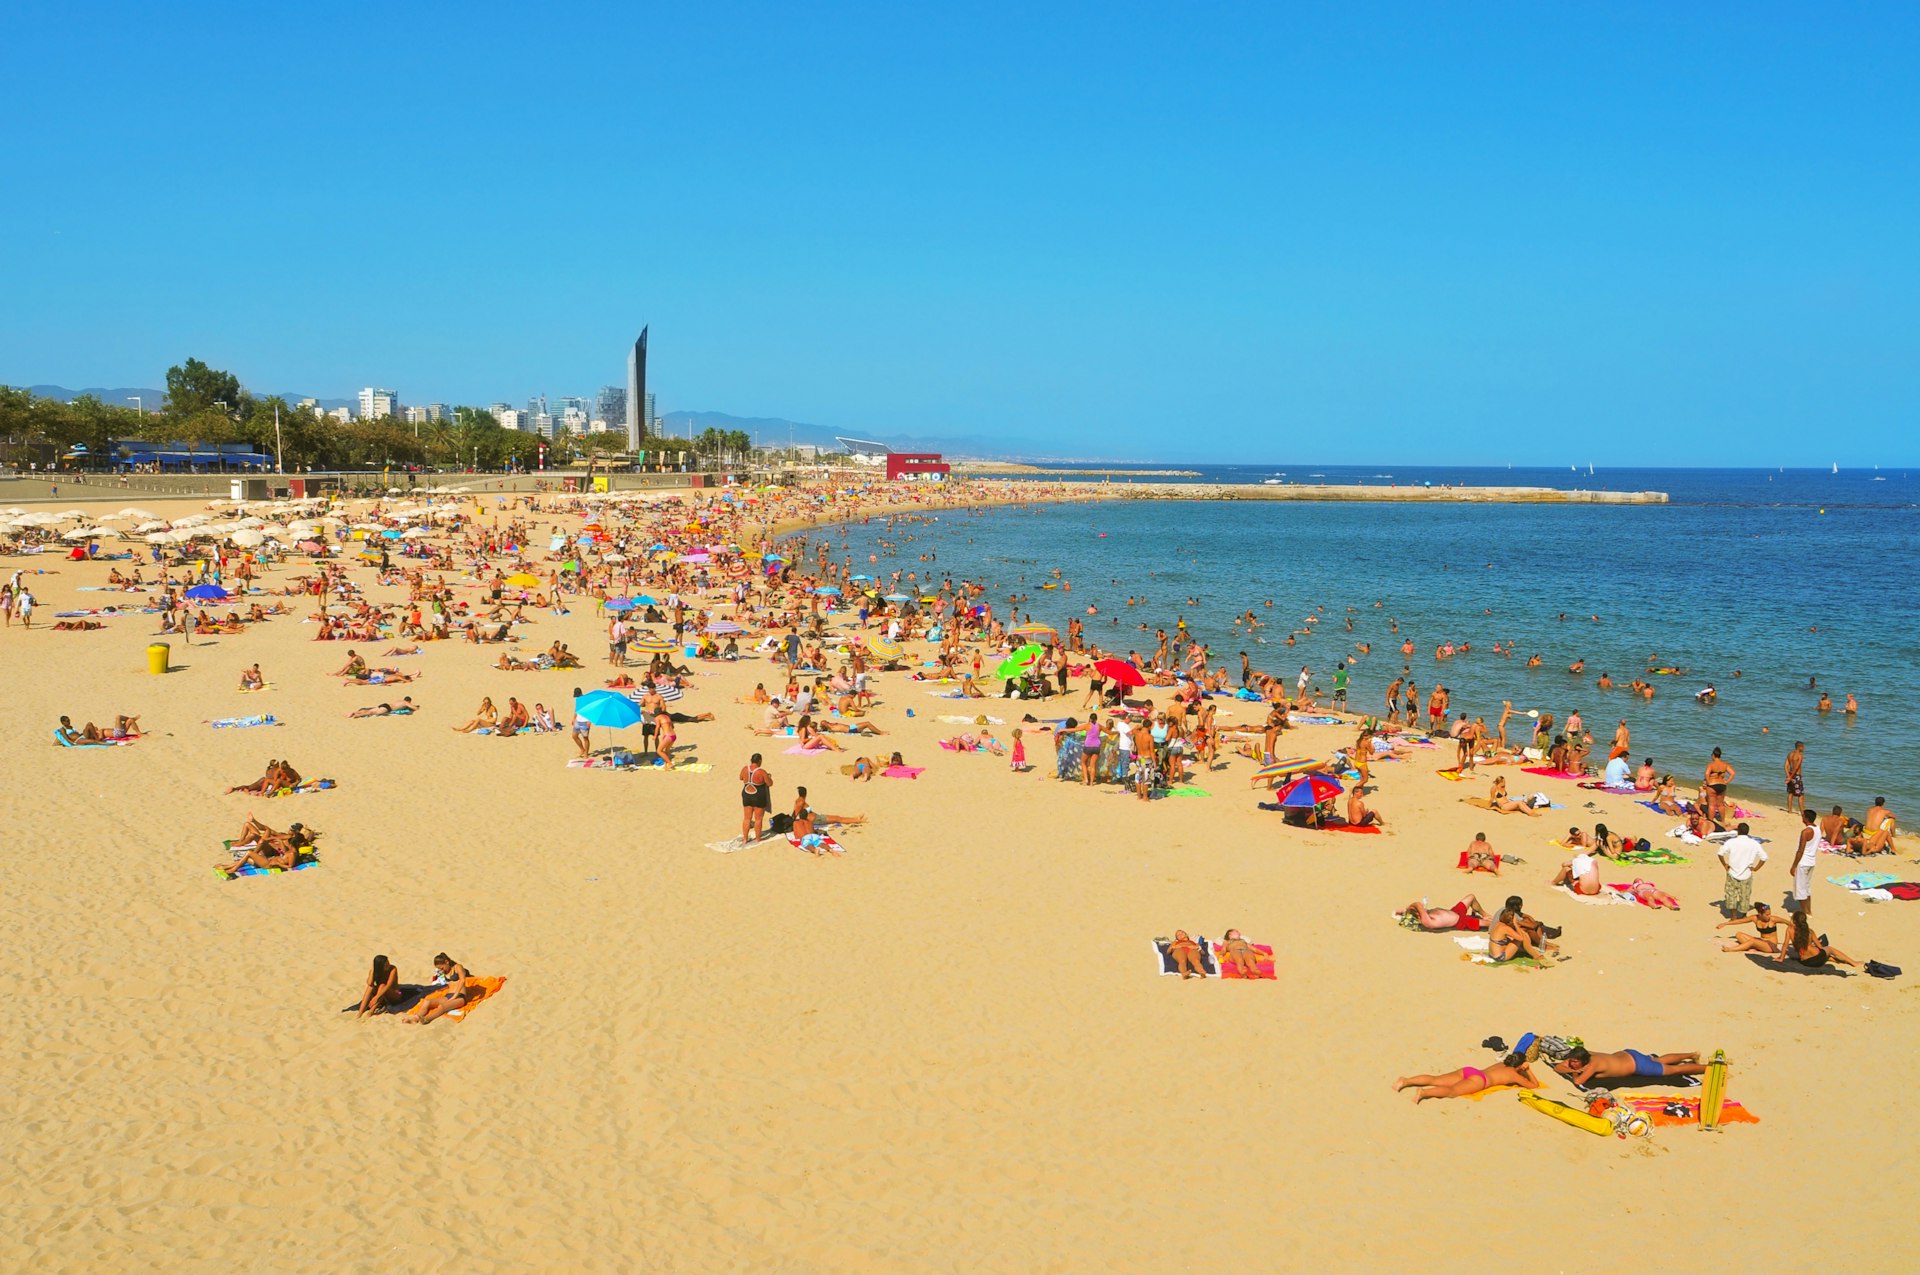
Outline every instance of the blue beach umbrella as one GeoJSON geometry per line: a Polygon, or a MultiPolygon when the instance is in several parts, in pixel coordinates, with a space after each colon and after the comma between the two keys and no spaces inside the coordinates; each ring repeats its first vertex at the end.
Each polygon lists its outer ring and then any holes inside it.
{"type": "Polygon", "coordinates": [[[643,720],[644,714],[639,705],[625,695],[609,690],[597,690],[580,696],[575,702],[575,714],[592,724],[617,729],[637,724],[643,720]]]}
{"type": "Polygon", "coordinates": [[[1319,803],[1344,791],[1342,785],[1332,777],[1322,774],[1311,773],[1302,775],[1280,789],[1277,794],[1278,804],[1284,807],[1300,809],[1310,809],[1319,803]]]}
{"type": "Polygon", "coordinates": [[[230,596],[228,592],[220,586],[212,584],[200,584],[187,589],[184,596],[190,599],[218,601],[227,600],[230,596]]]}
{"type": "Polygon", "coordinates": [[[885,595],[885,600],[896,603],[903,602],[907,602],[912,600],[911,596],[903,593],[894,593],[885,595]]]}
{"type": "Polygon", "coordinates": [[[605,599],[602,604],[605,609],[620,610],[630,609],[633,605],[633,600],[623,597],[605,599]]]}
{"type": "Polygon", "coordinates": [[[842,592],[840,588],[833,586],[821,586],[814,590],[815,594],[823,596],[840,596],[842,592]]]}

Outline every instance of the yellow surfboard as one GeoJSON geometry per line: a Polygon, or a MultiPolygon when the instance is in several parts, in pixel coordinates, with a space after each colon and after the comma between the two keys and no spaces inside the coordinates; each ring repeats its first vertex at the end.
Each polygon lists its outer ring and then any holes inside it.
{"type": "Polygon", "coordinates": [[[1727,1061],[1724,1050],[1716,1050],[1708,1066],[1704,1081],[1699,1120],[1699,1127],[1704,1130],[1716,1130],[1719,1125],[1723,1108],[1727,1061]]]}
{"type": "Polygon", "coordinates": [[[1553,1100],[1543,1098],[1533,1093],[1524,1092],[1517,1095],[1523,1104],[1572,1126],[1600,1136],[1605,1136],[1614,1132],[1613,1123],[1605,1117],[1595,1116],[1553,1100]]]}

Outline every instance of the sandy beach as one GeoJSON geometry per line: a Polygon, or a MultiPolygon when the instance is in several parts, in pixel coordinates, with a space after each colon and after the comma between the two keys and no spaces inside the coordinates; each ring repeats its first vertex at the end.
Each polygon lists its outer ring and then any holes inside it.
{"type": "MultiPolygon", "coordinates": [[[[713,1271],[1486,1270],[1706,1269],[1750,1236],[1787,1262],[1901,1270],[1909,1146],[1889,1108],[1919,1078],[1911,904],[1863,902],[1826,878],[1862,869],[1916,878],[1910,833],[1893,859],[1821,858],[1812,914],[1838,949],[1907,968],[1902,980],[1787,973],[1720,951],[1721,867],[1628,797],[1515,775],[1565,807],[1535,819],[1465,806],[1486,780],[1446,781],[1451,749],[1375,765],[1370,799],[1390,824],[1378,837],[1293,828],[1257,807],[1250,759],[1224,756],[1193,796],[1154,800],[1057,781],[1049,736],[1028,736],[1034,771],[937,747],[971,716],[1078,715],[1085,679],[1064,700],[952,702],[902,671],[878,674],[872,752],[900,750],[920,777],[850,782],[838,754],[790,756],[739,698],[786,675],[766,658],[693,662],[679,744],[711,771],[569,769],[572,692],[605,685],[605,619],[585,595],[563,616],[528,607],[515,656],[568,642],[583,670],[500,672],[500,647],[429,641],[419,656],[381,658],[392,642],[315,642],[311,598],[238,634],[169,641],[173,672],[145,670],[159,616],[130,612],[91,632],[48,632],[56,612],[142,598],[94,591],[118,564],[0,557],[0,578],[20,569],[39,602],[32,631],[0,630],[12,699],[0,760],[13,778],[0,932],[11,991],[1,1107],[12,1189],[0,1203],[0,1268],[12,1270],[713,1271]],[[1728,1052],[1728,1094],[1760,1123],[1601,1138],[1541,1116],[1505,1092],[1416,1106],[1394,1077],[1499,1061],[1481,1041],[1530,1031],[1582,1038],[1596,1049],[1728,1052]],[[1478,964],[1447,935],[1409,933],[1390,914],[1414,898],[1445,906],[1469,891],[1493,908],[1510,892],[1563,934],[1564,963],[1535,969],[1478,964]],[[1647,876],[1681,900],[1679,912],[1575,901],[1546,884],[1565,857],[1548,839],[1596,820],[1688,855],[1686,866],[1606,869],[1608,881],[1647,876]],[[374,952],[420,983],[440,950],[505,985],[466,1016],[419,1026],[351,1014],[374,952]],[[739,767],[764,752],[777,811],[805,784],[817,809],[868,816],[827,859],[774,839],[728,854],[708,848],[739,833],[739,767]],[[1164,978],[1150,943],[1179,929],[1217,939],[1229,926],[1276,948],[1277,980],[1164,978]],[[247,815],[324,830],[317,868],[227,881],[212,867],[247,815]],[[561,733],[503,738],[453,733],[484,696],[555,710],[561,733]],[[223,794],[271,757],[338,786],[282,800],[223,794]],[[100,723],[137,713],[146,734],[130,747],[61,748],[51,736],[59,715],[100,723]],[[402,687],[343,686],[346,648],[420,676],[402,687]],[[1477,831],[1524,864],[1470,877],[1454,865],[1477,831]],[[421,705],[412,717],[347,717],[403,693],[421,705]],[[266,713],[278,726],[214,730],[208,720],[266,713]],[[240,671],[257,661],[271,688],[241,694],[240,671]]],[[[1754,897],[1781,900],[1798,820],[1764,806],[1754,828],[1771,839],[1754,897]]],[[[1289,732],[1285,751],[1326,758],[1355,735],[1346,722],[1289,732]]],[[[581,514],[538,512],[528,568],[548,575],[547,531],[579,532],[581,514]]],[[[375,603],[403,605],[408,592],[347,555],[348,574],[375,603]]],[[[1223,724],[1257,727],[1262,706],[1219,700],[1223,724]]],[[[202,502],[134,499],[163,519],[204,511],[202,502]]],[[[296,558],[261,573],[267,589],[311,568],[296,558]]],[[[1542,1071],[1547,1097],[1574,1101],[1572,1085],[1542,1071]]]]}

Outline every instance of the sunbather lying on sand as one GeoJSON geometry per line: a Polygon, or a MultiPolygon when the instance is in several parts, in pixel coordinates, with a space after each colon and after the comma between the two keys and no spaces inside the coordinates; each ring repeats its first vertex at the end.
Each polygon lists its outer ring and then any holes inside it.
{"type": "Polygon", "coordinates": [[[1627,892],[1633,895],[1636,900],[1648,906],[1660,909],[1680,910],[1678,899],[1646,880],[1636,879],[1628,887],[1627,892]]]}
{"type": "Polygon", "coordinates": [[[1594,1053],[1583,1047],[1574,1047],[1564,1059],[1552,1064],[1554,1070],[1572,1080],[1575,1085],[1584,1089],[1595,1079],[1681,1077],[1702,1074],[1707,1070],[1698,1052],[1653,1055],[1632,1049],[1594,1053]]]}
{"type": "Polygon", "coordinates": [[[1223,950],[1221,954],[1225,964],[1230,965],[1242,978],[1255,979],[1264,977],[1260,968],[1262,962],[1270,958],[1261,953],[1235,928],[1228,928],[1221,942],[1223,950]]]}
{"type": "Polygon", "coordinates": [[[1508,796],[1505,776],[1496,776],[1492,781],[1487,798],[1463,798],[1466,803],[1501,813],[1522,813],[1532,817],[1539,817],[1543,812],[1525,801],[1516,800],[1508,796]]]}
{"type": "Polygon", "coordinates": [[[74,744],[101,743],[111,739],[133,737],[139,735],[138,718],[124,715],[117,716],[113,727],[104,731],[91,722],[80,728],[73,727],[69,717],[64,715],[59,718],[58,733],[66,743],[74,744]]]}
{"type": "Polygon", "coordinates": [[[404,697],[398,706],[385,702],[373,707],[358,708],[349,714],[349,718],[363,718],[390,715],[408,715],[417,710],[410,697],[404,697]]]}
{"type": "Polygon", "coordinates": [[[311,851],[319,834],[305,829],[301,823],[294,823],[287,832],[283,833],[262,824],[249,815],[233,847],[236,852],[245,851],[238,857],[214,866],[229,878],[248,865],[264,869],[282,868],[290,870],[297,865],[300,855],[311,851]]]}
{"type": "Polygon", "coordinates": [[[1466,894],[1459,902],[1446,909],[1430,909],[1423,900],[1416,900],[1394,914],[1398,918],[1412,917],[1424,931],[1437,932],[1457,930],[1475,932],[1486,928],[1487,914],[1473,894],[1466,894]]]}
{"type": "Polygon", "coordinates": [[[1166,949],[1166,953],[1175,963],[1176,969],[1183,980],[1192,977],[1207,977],[1203,963],[1201,947],[1183,930],[1176,930],[1175,936],[1166,949]]]}
{"type": "Polygon", "coordinates": [[[1439,1075],[1419,1074],[1397,1078],[1393,1086],[1396,1093],[1410,1087],[1418,1087],[1415,1104],[1426,1100],[1467,1096],[1495,1086],[1512,1085],[1528,1089],[1540,1089],[1540,1083],[1531,1073],[1529,1064],[1522,1062],[1512,1066],[1504,1062],[1484,1068],[1464,1067],[1439,1075]]]}
{"type": "Polygon", "coordinates": [[[424,998],[403,1018],[403,1022],[414,1024],[424,1024],[429,1023],[453,1010],[460,1009],[477,1000],[484,994],[484,990],[474,979],[463,979],[424,998]]]}

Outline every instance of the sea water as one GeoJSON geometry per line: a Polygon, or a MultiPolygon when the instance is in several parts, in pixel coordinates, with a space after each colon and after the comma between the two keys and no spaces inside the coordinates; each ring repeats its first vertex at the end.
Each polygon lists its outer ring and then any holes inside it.
{"type": "Polygon", "coordinates": [[[1240,501],[1085,501],[939,515],[931,524],[856,524],[843,530],[855,570],[919,572],[922,578],[984,581],[996,610],[1060,626],[1077,616],[1102,648],[1151,654],[1156,630],[1182,619],[1236,676],[1243,649],[1257,667],[1292,682],[1305,664],[1324,694],[1337,661],[1356,658],[1355,642],[1373,645],[1355,664],[1349,701],[1357,710],[1380,710],[1386,686],[1408,667],[1424,701],[1436,682],[1452,691],[1452,709],[1496,721],[1502,705],[1584,716],[1600,759],[1620,717],[1631,727],[1633,757],[1695,782],[1715,745],[1738,770],[1737,789],[1782,798],[1784,756],[1795,739],[1806,741],[1808,803],[1860,813],[1879,794],[1911,821],[1920,810],[1920,474],[1743,470],[1520,471],[1361,467],[1201,467],[1201,482],[1248,482],[1285,472],[1292,481],[1545,486],[1668,491],[1671,504],[1627,506],[1240,501]],[[1656,663],[1690,670],[1685,676],[1656,676],[1652,702],[1624,688],[1656,663]],[[1471,642],[1472,653],[1435,660],[1436,645],[1471,642]],[[1250,631],[1232,622],[1251,608],[1264,627],[1250,631]],[[1703,707],[1693,693],[1711,683],[1719,702],[1703,707]],[[1042,589],[1057,568],[1072,591],[1042,589]],[[1861,705],[1855,718],[1839,711],[1849,690],[1861,705]],[[1512,659],[1491,654],[1494,641],[1515,643],[1512,659]],[[1822,689],[1833,695],[1833,713],[1815,711],[1822,689]],[[1603,672],[1620,686],[1597,690],[1603,672]]]}

